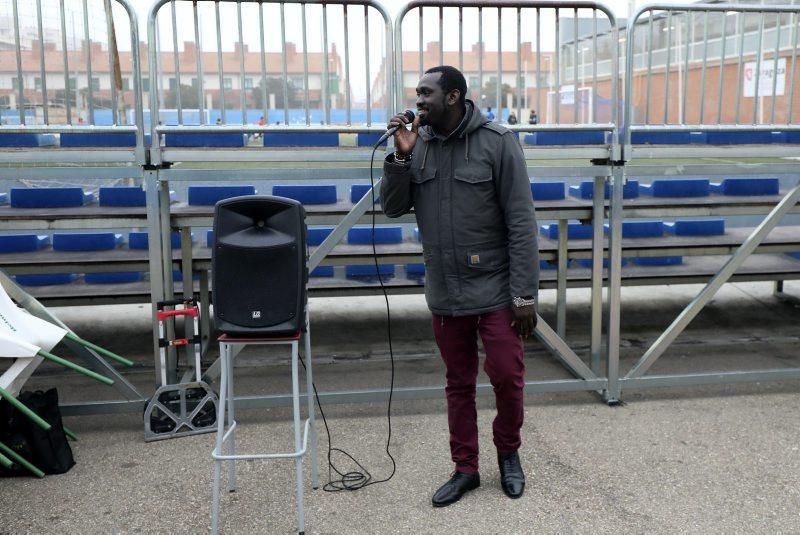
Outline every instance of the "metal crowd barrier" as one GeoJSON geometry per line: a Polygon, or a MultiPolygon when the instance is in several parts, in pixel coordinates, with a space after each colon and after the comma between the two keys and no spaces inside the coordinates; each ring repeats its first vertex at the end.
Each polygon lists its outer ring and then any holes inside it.
{"type": "MultiPolygon", "coordinates": [[[[13,49],[3,51],[13,53],[16,83],[8,99],[9,107],[0,112],[0,160],[4,165],[2,174],[5,181],[17,180],[26,184],[87,185],[99,181],[141,182],[141,166],[146,163],[142,119],[142,99],[138,25],[135,11],[126,0],[105,0],[103,11],[90,10],[87,0],[59,0],[55,12],[45,12],[42,0],[27,2],[11,0],[11,23],[13,27],[13,49]],[[115,34],[119,30],[130,35],[130,60],[124,68],[118,57],[115,34]],[[103,93],[101,67],[108,68],[109,89],[106,97],[103,93]],[[103,51],[97,35],[104,26],[108,50],[103,51]],[[34,34],[22,34],[25,27],[20,21],[33,20],[34,34]],[[58,43],[46,42],[45,35],[58,35],[58,43]],[[85,68],[86,78],[74,75],[75,71],[85,68]],[[124,73],[128,86],[117,87],[124,73]],[[125,96],[133,98],[132,108],[128,109],[125,96]],[[22,50],[25,37],[30,40],[27,50],[22,50]],[[72,30],[72,40],[68,39],[68,19],[72,30]],[[57,27],[47,25],[47,21],[56,21],[57,27]],[[83,48],[77,47],[78,39],[83,39],[83,48]],[[87,83],[84,89],[80,87],[81,78],[87,83]],[[82,31],[78,36],[76,18],[82,31]],[[85,108],[79,106],[85,97],[85,108]]],[[[83,214],[72,213],[63,217],[49,210],[31,210],[19,220],[4,219],[6,230],[38,230],[106,228],[123,228],[144,223],[144,209],[137,213],[123,214],[114,210],[91,210],[83,214]]],[[[115,388],[125,399],[124,405],[142,403],[143,395],[110,365],[92,351],[73,346],[75,352],[88,366],[113,376],[115,388]]],[[[0,273],[0,283],[16,302],[34,315],[56,324],[61,322],[5,273],[0,273]]]]}
{"type": "MultiPolygon", "coordinates": [[[[796,181],[800,175],[800,164],[779,157],[771,162],[736,161],[729,158],[797,155],[795,146],[763,137],[763,133],[795,135],[800,127],[793,115],[797,51],[797,30],[800,14],[799,7],[714,4],[673,5],[661,4],[642,7],[628,22],[625,82],[624,173],[631,174],[721,175],[764,174],[787,176],[796,181]],[[776,122],[778,68],[782,52],[791,57],[792,71],[784,122],[776,122]],[[751,110],[746,110],[742,98],[743,60],[749,56],[754,58],[751,110]],[[722,133],[741,137],[727,145],[711,143],[693,148],[685,133],[703,136],[722,133]],[[772,64],[771,101],[768,114],[759,100],[761,69],[772,64]],[[670,78],[672,61],[680,50],[684,55],[675,72],[682,77],[676,108],[671,107],[670,78]],[[659,55],[665,59],[662,74],[664,103],[654,105],[655,68],[654,61],[659,55]],[[701,38],[679,43],[677,37],[690,32],[688,25],[702,19],[701,38]],[[723,83],[728,58],[735,62],[736,90],[723,83]],[[640,146],[633,137],[638,135],[671,135],[684,133],[684,138],[649,138],[640,146]],[[719,37],[709,34],[709,23],[714,17],[723,22],[719,37]],[[695,115],[688,110],[690,93],[701,96],[695,115]],[[727,158],[721,162],[691,161],[691,156],[727,158]],[[707,109],[705,102],[707,95],[717,96],[717,109],[707,109]],[[660,52],[653,42],[661,34],[666,34],[664,50],[660,52]],[[716,64],[709,62],[710,49],[715,45],[719,51],[716,64]],[[679,158],[669,163],[647,162],[649,158],[679,158]],[[690,81],[689,71],[699,69],[698,83],[690,81]],[[724,101],[734,91],[733,107],[726,107],[724,101]],[[710,72],[717,73],[717,84],[709,83],[710,72]],[[636,85],[644,86],[644,100],[636,85]],[[637,103],[644,103],[644,109],[634,109],[637,103]],[[768,49],[772,57],[761,57],[768,49]],[[728,21],[734,22],[732,34],[728,21]],[[644,160],[645,168],[636,165],[644,160]],[[733,117],[726,115],[733,108],[733,117]],[[643,29],[647,33],[639,40],[643,29]]],[[[616,176],[612,189],[609,241],[610,268],[609,272],[608,401],[617,402],[623,388],[644,388],[657,386],[793,379],[800,378],[800,371],[796,368],[673,375],[644,375],[788,212],[795,211],[800,195],[800,180],[791,188],[702,290],[626,373],[619,371],[620,328],[621,241],[624,175],[616,176]]],[[[718,143],[725,143],[725,138],[711,136],[718,143]]]]}
{"type": "MultiPolygon", "coordinates": [[[[41,0],[20,5],[19,0],[11,0],[16,71],[16,83],[0,132],[4,140],[0,146],[0,161],[19,163],[30,162],[44,163],[75,162],[83,164],[98,163],[103,164],[123,162],[145,164],[140,60],[138,25],[135,11],[126,0],[106,0],[102,17],[105,23],[108,49],[104,54],[101,49],[94,50],[93,34],[87,0],[60,0],[58,6],[60,50],[54,45],[52,49],[45,43],[44,32],[57,30],[45,27],[41,0]],[[127,116],[122,82],[122,70],[116,44],[116,24],[124,20],[124,27],[130,35],[130,85],[128,89],[134,100],[133,108],[127,116]],[[36,22],[38,53],[35,45],[23,55],[20,21],[22,15],[20,7],[32,11],[36,22]],[[74,17],[76,13],[82,19],[84,51],[69,51],[67,21],[68,7],[73,30],[72,49],[77,39],[74,17]],[[78,77],[72,77],[76,62],[82,63],[86,70],[86,118],[77,108],[83,90],[78,87],[78,77]],[[100,90],[99,77],[92,67],[107,61],[110,92],[108,99],[96,95],[100,90]],[[121,6],[128,19],[114,16],[113,5],[121,6]],[[60,62],[46,61],[52,52],[60,52],[60,62]],[[98,115],[102,105],[108,105],[102,121],[98,115]],[[35,76],[33,88],[26,87],[26,81],[35,76]],[[16,114],[8,113],[15,108],[16,114]]],[[[59,173],[71,174],[69,170],[60,168],[59,173]]],[[[96,174],[98,178],[104,177],[101,171],[96,174]]]]}
{"type": "MultiPolygon", "coordinates": [[[[150,9],[148,20],[149,62],[150,78],[157,84],[150,93],[151,161],[156,164],[166,161],[217,161],[226,159],[222,151],[212,140],[213,155],[206,150],[172,149],[162,138],[172,136],[223,136],[228,143],[238,134],[303,133],[383,133],[386,120],[375,122],[373,116],[372,74],[375,70],[373,52],[383,36],[382,68],[386,91],[381,100],[386,111],[394,100],[391,91],[392,23],[389,14],[379,3],[369,0],[286,2],[267,0],[255,2],[200,0],[157,0],[150,9]],[[191,90],[196,105],[190,114],[179,90],[175,92],[176,117],[163,118],[164,66],[161,62],[161,30],[166,24],[171,28],[172,75],[176,89],[182,87],[181,61],[193,62],[191,90]],[[315,117],[310,105],[311,78],[308,21],[309,13],[321,17],[320,34],[311,33],[321,42],[322,53],[315,53],[322,68],[319,84],[321,115],[315,117]],[[363,49],[366,116],[363,124],[354,124],[351,79],[351,67],[359,47],[363,49]],[[260,70],[257,77],[246,76],[244,26],[251,27],[258,20],[260,70]],[[302,54],[302,75],[299,82],[302,88],[302,120],[290,117],[290,89],[293,85],[289,71],[289,59],[302,54]],[[224,56],[231,53],[223,51],[222,27],[238,29],[234,52],[238,57],[238,90],[233,89],[233,77],[227,77],[223,71],[224,56]],[[213,17],[215,32],[215,69],[204,63],[202,22],[213,17]],[[299,18],[301,53],[296,46],[290,49],[287,34],[287,10],[299,18]],[[270,81],[280,79],[280,85],[272,95],[283,113],[276,125],[269,124],[270,95],[267,87],[270,81]],[[179,18],[191,31],[190,39],[184,42],[194,50],[193,57],[181,59],[178,38],[179,18]],[[259,88],[260,106],[252,110],[247,106],[247,83],[252,83],[251,91],[259,88]],[[208,110],[209,89],[215,91],[220,116],[212,122],[208,110]],[[344,115],[340,120],[332,115],[331,96],[344,100],[344,115]],[[278,59],[269,49],[268,39],[280,34],[278,59]],[[238,97],[238,106],[230,107],[226,97],[227,90],[238,97]],[[249,120],[249,111],[260,114],[264,124],[249,120]],[[343,57],[343,79],[336,71],[340,53],[343,57]],[[279,21],[279,33],[269,26],[274,21],[279,21]],[[216,73],[216,80],[205,80],[208,72],[216,73]],[[343,44],[344,51],[335,49],[336,40],[343,44]]],[[[241,157],[251,160],[271,159],[270,151],[254,151],[243,157],[241,151],[232,151],[241,157]]]]}

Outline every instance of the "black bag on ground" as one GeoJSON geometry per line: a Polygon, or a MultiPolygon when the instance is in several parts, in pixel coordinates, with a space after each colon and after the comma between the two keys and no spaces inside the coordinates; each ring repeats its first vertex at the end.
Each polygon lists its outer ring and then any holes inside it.
{"type": "MultiPolygon", "coordinates": [[[[64,432],[58,401],[57,389],[51,389],[47,391],[23,392],[17,399],[52,426],[48,431],[43,430],[26,416],[14,408],[5,400],[0,400],[0,441],[47,474],[59,474],[67,472],[75,463],[72,452],[64,432]]],[[[11,470],[0,466],[0,477],[32,475],[27,469],[15,463],[11,470]]]]}

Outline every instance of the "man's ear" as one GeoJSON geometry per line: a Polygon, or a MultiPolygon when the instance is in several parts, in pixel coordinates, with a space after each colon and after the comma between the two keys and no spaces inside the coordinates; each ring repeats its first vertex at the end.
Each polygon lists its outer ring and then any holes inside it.
{"type": "Polygon", "coordinates": [[[447,101],[448,105],[453,105],[459,101],[461,95],[459,90],[453,90],[448,93],[447,97],[447,101]]]}

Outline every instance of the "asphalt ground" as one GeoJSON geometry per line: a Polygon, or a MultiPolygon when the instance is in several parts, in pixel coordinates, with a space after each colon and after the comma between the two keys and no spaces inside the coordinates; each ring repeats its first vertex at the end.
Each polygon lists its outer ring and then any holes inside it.
{"type": "MultiPolygon", "coordinates": [[[[482,485],[458,503],[443,509],[432,509],[429,497],[451,474],[444,398],[393,402],[391,450],[397,469],[391,480],[353,492],[328,492],[310,489],[310,459],[305,459],[306,532],[320,533],[800,533],[800,382],[787,382],[679,387],[623,391],[623,406],[609,407],[593,392],[527,394],[521,456],[529,480],[524,497],[511,501],[501,492],[491,437],[492,396],[479,397],[479,415],[482,485]]],[[[65,417],[65,423],[81,438],[72,444],[77,465],[65,475],[0,480],[0,533],[202,533],[210,530],[213,433],[145,444],[140,414],[65,417]]],[[[727,284],[652,369],[652,374],[800,366],[800,308],[773,298],[770,283],[727,284]]],[[[312,300],[315,382],[322,393],[388,387],[390,367],[385,340],[385,315],[381,298],[312,300]]],[[[290,533],[295,531],[294,468],[290,461],[250,461],[238,463],[238,492],[222,494],[222,533],[290,533]]],[[[149,348],[149,310],[114,306],[100,314],[84,309],[58,309],[58,315],[83,336],[113,347],[138,362],[125,376],[146,394],[154,389],[154,372],[149,348]]],[[[623,289],[621,370],[628,370],[699,289],[696,285],[623,289]]],[[[396,386],[442,385],[443,369],[431,341],[429,319],[420,296],[392,297],[396,386]]],[[[347,450],[378,480],[390,475],[392,465],[386,454],[387,402],[325,405],[333,446],[347,450]]],[[[291,448],[291,416],[286,408],[239,410],[238,451],[284,451],[291,448]]],[[[237,394],[286,392],[289,371],[283,356],[249,351],[241,356],[235,371],[237,394]]],[[[115,398],[113,391],[56,368],[44,367],[28,382],[31,389],[57,386],[63,402],[115,398]]],[[[588,293],[570,290],[567,341],[581,357],[588,353],[588,293]]],[[[569,375],[536,341],[526,344],[527,379],[565,378],[569,375]]],[[[320,421],[320,484],[327,482],[327,435],[320,421]]],[[[553,292],[543,292],[541,314],[549,323],[554,319],[553,292]]],[[[344,472],[355,467],[334,453],[333,462],[344,472]]],[[[800,296],[799,283],[786,283],[786,291],[800,296]]]]}

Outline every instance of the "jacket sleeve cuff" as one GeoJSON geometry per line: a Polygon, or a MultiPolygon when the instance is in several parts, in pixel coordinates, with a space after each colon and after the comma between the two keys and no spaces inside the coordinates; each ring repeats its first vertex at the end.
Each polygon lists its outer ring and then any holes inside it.
{"type": "Polygon", "coordinates": [[[406,162],[399,162],[395,160],[394,153],[388,154],[385,159],[385,163],[395,169],[399,171],[403,171],[409,169],[411,165],[410,159],[406,162]]]}

